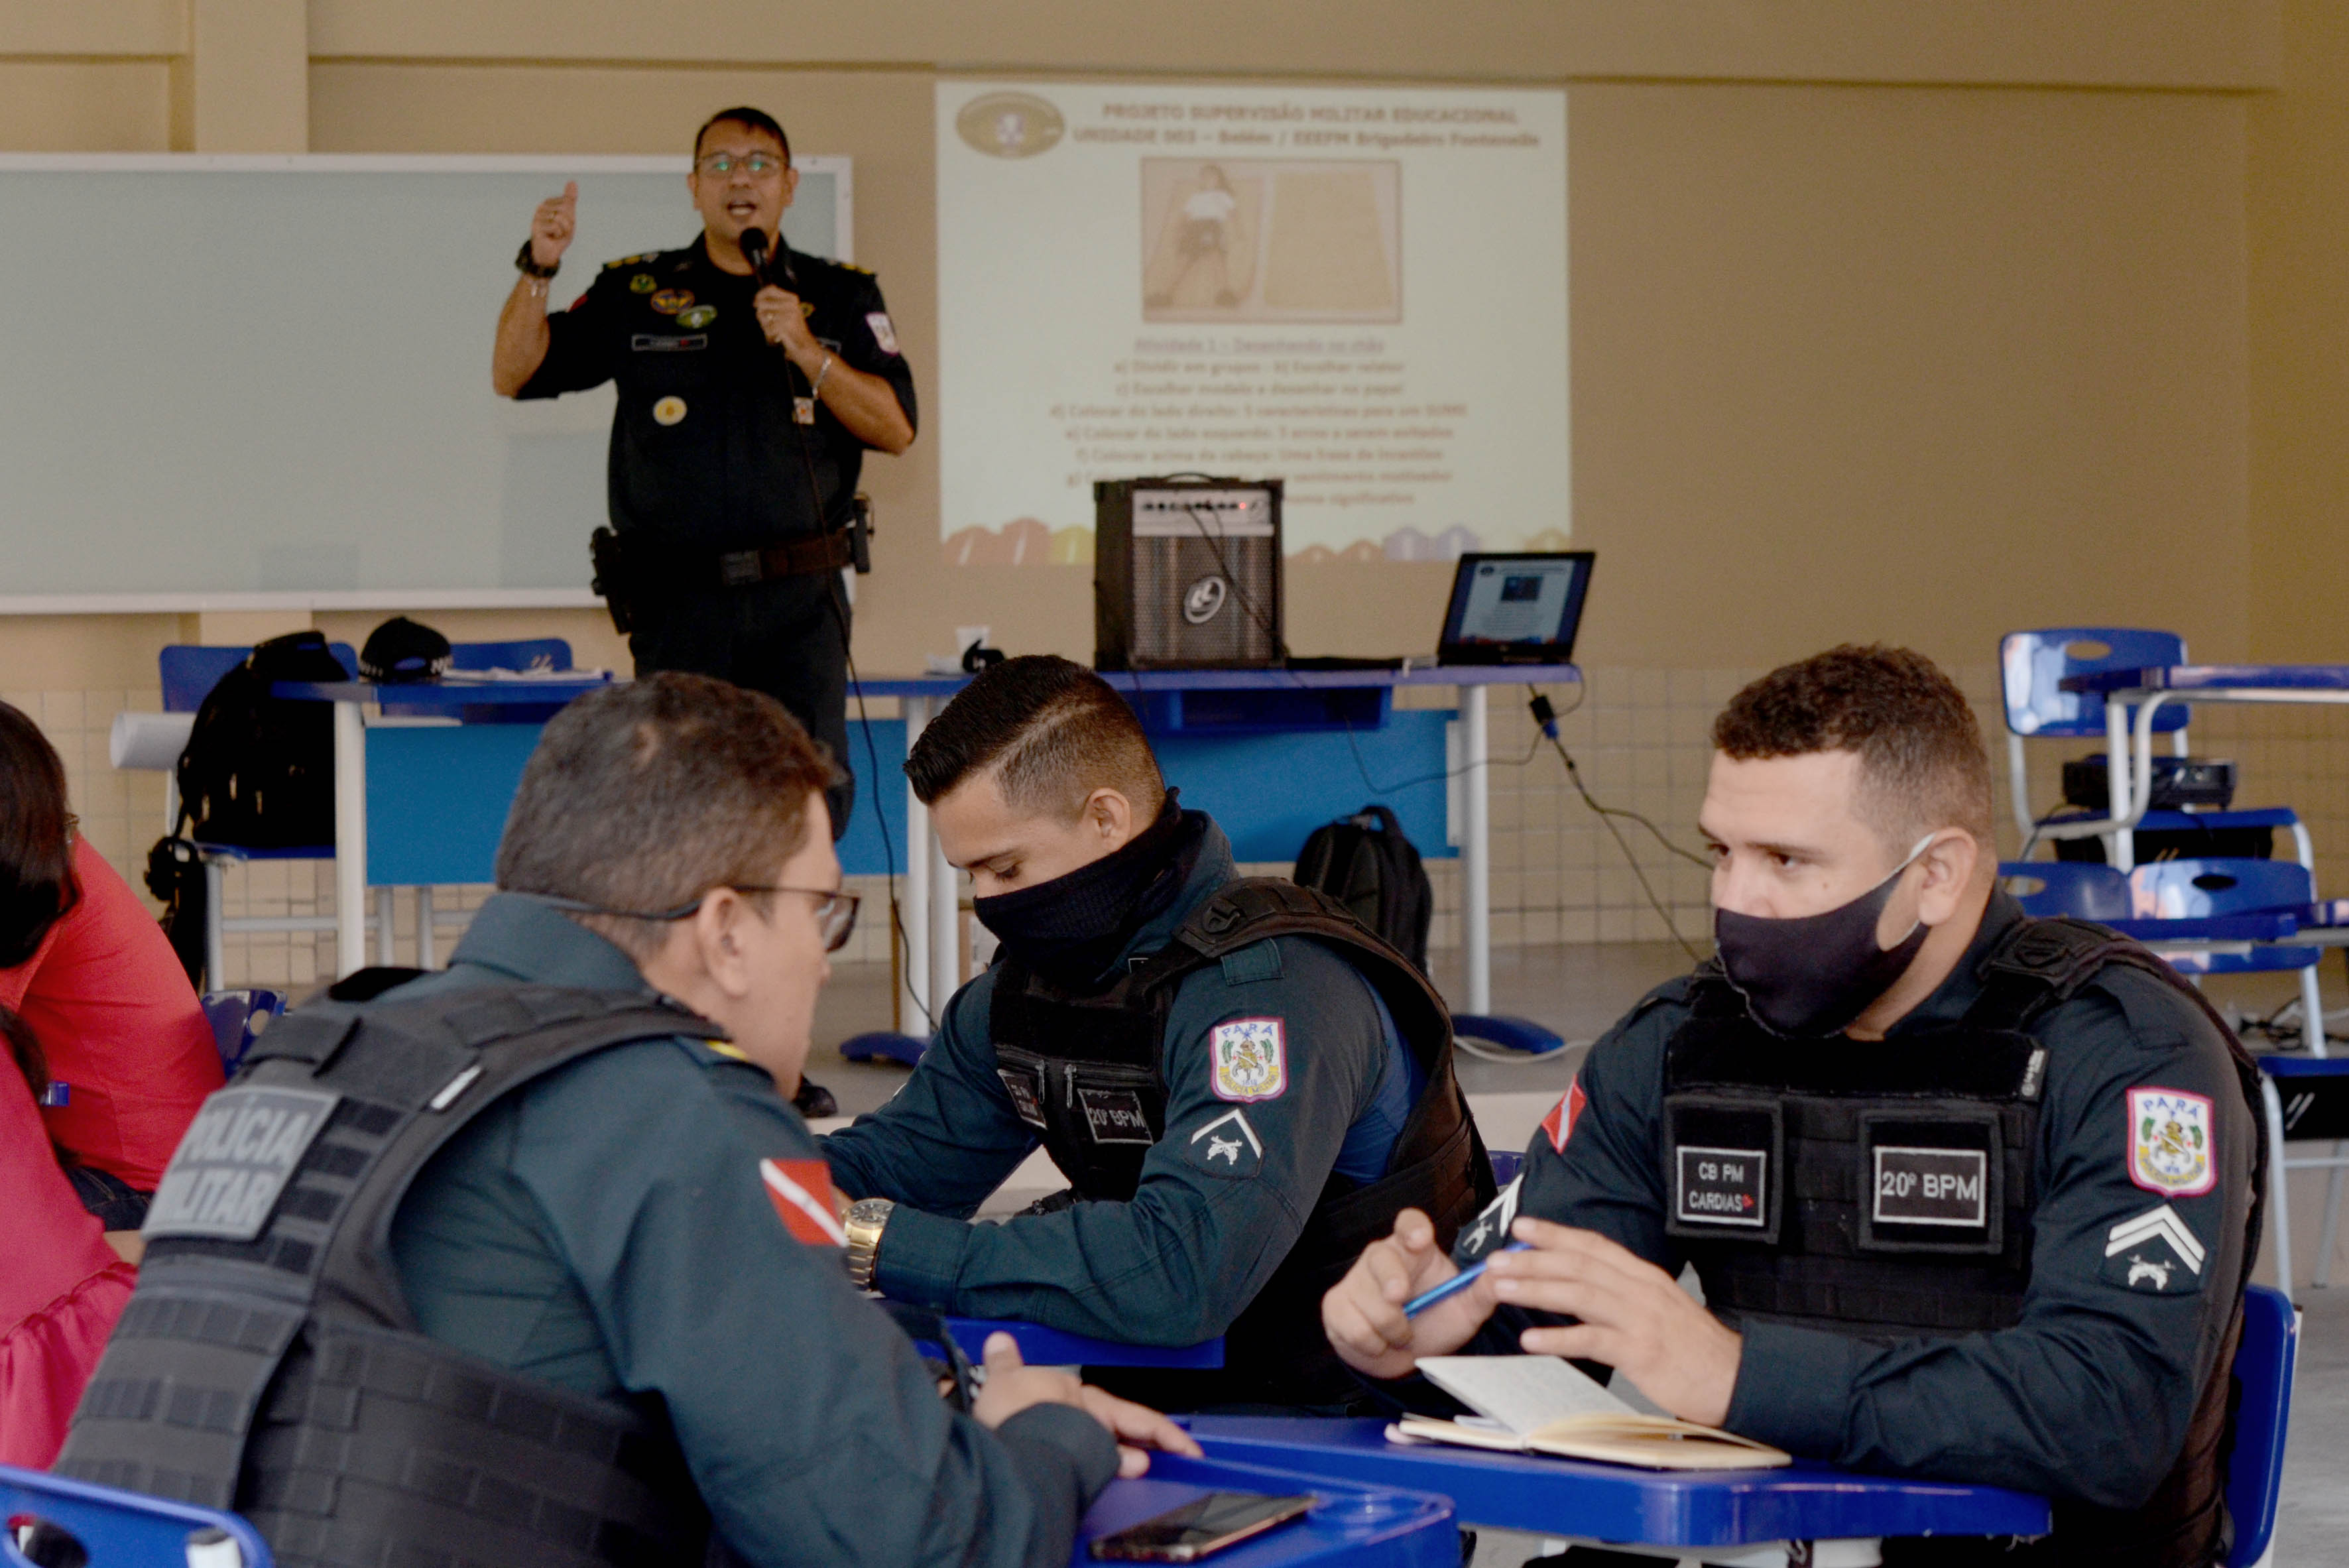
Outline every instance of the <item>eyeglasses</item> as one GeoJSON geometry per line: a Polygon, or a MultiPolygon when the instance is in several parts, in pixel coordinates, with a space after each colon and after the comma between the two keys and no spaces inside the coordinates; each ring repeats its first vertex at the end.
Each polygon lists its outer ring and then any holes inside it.
{"type": "Polygon", "coordinates": [[[747,154],[719,152],[704,156],[697,161],[697,168],[703,174],[724,178],[740,167],[755,179],[768,179],[779,175],[786,164],[777,156],[761,152],[747,154]]]}
{"type": "MultiPolygon", "coordinates": [[[[840,890],[822,890],[763,884],[721,884],[730,891],[746,895],[766,893],[799,893],[817,900],[814,912],[827,953],[837,952],[846,944],[854,931],[861,897],[840,890]]],[[[709,895],[706,892],[673,908],[657,912],[618,910],[554,895],[538,894],[530,895],[553,907],[622,918],[669,923],[693,917],[709,895]]]]}

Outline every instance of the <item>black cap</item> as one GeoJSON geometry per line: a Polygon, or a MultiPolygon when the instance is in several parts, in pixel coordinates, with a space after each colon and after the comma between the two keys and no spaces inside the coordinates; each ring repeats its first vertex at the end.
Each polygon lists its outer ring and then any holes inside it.
{"type": "Polygon", "coordinates": [[[367,679],[383,684],[398,684],[425,681],[436,678],[447,670],[451,652],[448,639],[441,633],[401,615],[384,622],[370,634],[359,655],[360,673],[367,679]]]}

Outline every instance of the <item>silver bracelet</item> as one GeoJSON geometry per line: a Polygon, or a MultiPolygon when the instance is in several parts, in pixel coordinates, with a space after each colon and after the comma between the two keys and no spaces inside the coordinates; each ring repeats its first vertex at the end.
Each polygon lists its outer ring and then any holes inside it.
{"type": "Polygon", "coordinates": [[[835,356],[828,355],[812,384],[810,395],[820,397],[821,388],[835,360],[835,356]]]}

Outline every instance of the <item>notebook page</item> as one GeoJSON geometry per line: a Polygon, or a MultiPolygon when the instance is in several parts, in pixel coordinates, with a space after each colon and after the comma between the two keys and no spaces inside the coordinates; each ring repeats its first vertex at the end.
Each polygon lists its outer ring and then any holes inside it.
{"type": "Polygon", "coordinates": [[[1523,1438],[1552,1421],[1589,1414],[1619,1415],[1635,1413],[1633,1408],[1560,1357],[1518,1354],[1515,1356],[1421,1357],[1416,1366],[1436,1386],[1482,1415],[1489,1417],[1523,1438]]]}

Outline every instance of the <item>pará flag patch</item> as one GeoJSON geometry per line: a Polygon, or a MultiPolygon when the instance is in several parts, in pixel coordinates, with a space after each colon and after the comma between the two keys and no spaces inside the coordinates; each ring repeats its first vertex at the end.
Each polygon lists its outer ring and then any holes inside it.
{"type": "Polygon", "coordinates": [[[2157,1086],[2147,1086],[2127,1090],[2129,1172],[2132,1181],[2144,1190],[2172,1196],[2196,1196],[2211,1191],[2216,1180],[2212,1101],[2207,1097],[2157,1086]]]}
{"type": "Polygon", "coordinates": [[[1211,1034],[1212,1090],[1218,1099],[1245,1102],[1277,1099],[1286,1090],[1285,1038],[1283,1020],[1277,1018],[1253,1018],[1230,1021],[1215,1026],[1211,1034]]]}
{"type": "Polygon", "coordinates": [[[1542,1130],[1548,1137],[1556,1151],[1561,1154],[1587,1102],[1578,1076],[1561,1099],[1541,1124],[1542,1130]]]}
{"type": "Polygon", "coordinates": [[[787,1231],[795,1240],[807,1244],[845,1246],[847,1238],[839,1222],[827,1165],[822,1159],[768,1160],[760,1162],[760,1174],[768,1195],[787,1231]]]}

